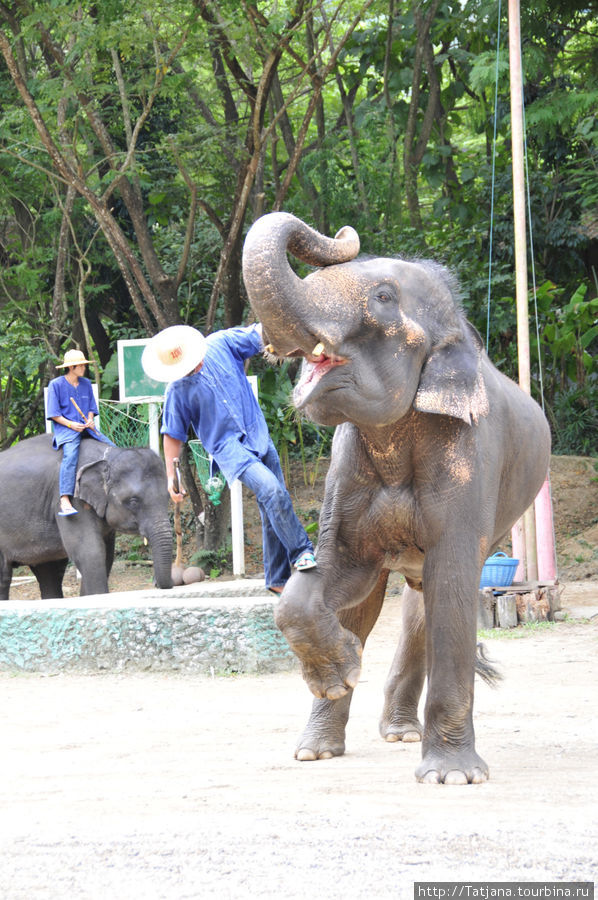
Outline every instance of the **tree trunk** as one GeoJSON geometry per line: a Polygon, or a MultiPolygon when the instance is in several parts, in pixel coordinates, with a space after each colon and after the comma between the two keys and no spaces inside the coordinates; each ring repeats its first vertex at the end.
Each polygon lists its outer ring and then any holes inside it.
{"type": "Polygon", "coordinates": [[[230,510],[231,510],[230,495],[228,488],[221,494],[221,502],[218,506],[214,506],[211,502],[206,502],[204,510],[204,524],[202,546],[200,549],[209,550],[218,550],[227,546],[229,542],[230,510]]]}
{"type": "Polygon", "coordinates": [[[424,155],[433,125],[439,94],[438,78],[435,74],[433,52],[430,57],[431,44],[429,35],[432,22],[440,4],[440,0],[434,0],[423,19],[420,4],[413,13],[417,31],[409,111],[404,139],[404,169],[406,200],[411,226],[419,230],[423,234],[423,226],[419,204],[418,189],[418,170],[424,155]],[[417,126],[424,59],[427,59],[430,85],[428,99],[420,132],[418,137],[417,126]]]}

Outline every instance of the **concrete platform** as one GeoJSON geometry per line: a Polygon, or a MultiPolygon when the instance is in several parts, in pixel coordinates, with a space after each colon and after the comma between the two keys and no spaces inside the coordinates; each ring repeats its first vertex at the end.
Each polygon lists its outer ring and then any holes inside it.
{"type": "Polygon", "coordinates": [[[68,599],[7,602],[0,604],[0,671],[55,674],[61,672],[95,673],[103,671],[192,671],[209,674],[278,672],[295,668],[298,662],[273,619],[274,596],[267,592],[263,580],[241,579],[227,582],[203,582],[162,591],[157,589],[80,597],[68,599]]]}

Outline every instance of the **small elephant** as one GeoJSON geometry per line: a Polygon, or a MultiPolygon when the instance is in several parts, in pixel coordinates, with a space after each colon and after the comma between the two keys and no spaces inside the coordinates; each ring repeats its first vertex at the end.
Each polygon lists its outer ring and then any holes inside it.
{"type": "Polygon", "coordinates": [[[51,435],[41,435],[22,441],[0,454],[0,601],[8,599],[13,566],[29,565],[38,580],[42,599],[61,598],[63,576],[70,558],[81,574],[81,595],[108,593],[108,578],[113,561],[116,532],[144,535],[149,543],[153,560],[155,582],[159,588],[172,588],[172,530],[169,515],[169,500],[164,464],[155,452],[146,448],[123,449],[88,439],[81,442],[74,504],[79,513],[65,518],[59,517],[59,472],[62,452],[53,449],[51,435]]]}
{"type": "Polygon", "coordinates": [[[336,425],[320,520],[317,569],[290,577],[275,613],[278,625],[301,662],[304,677],[317,700],[296,751],[297,759],[312,760],[343,754],[352,692],[359,678],[362,649],[380,611],[390,570],[405,575],[402,635],[387,681],[380,730],[386,741],[424,740],[417,781],[440,783],[485,782],[490,772],[476,751],[472,718],[476,661],[477,596],[482,565],[539,492],[548,471],[550,431],[540,406],[490,363],[478,333],[467,321],[457,301],[457,285],[447,270],[431,261],[359,257],[359,237],[351,227],[344,228],[331,240],[291,215],[274,212],[255,221],[246,238],[243,256],[244,281],[253,310],[262,324],[267,348],[275,357],[304,357],[302,373],[293,395],[295,406],[318,424],[336,425]],[[318,269],[301,279],[290,266],[286,252],[318,269]],[[418,702],[427,676],[424,728],[418,720],[418,702]]]}

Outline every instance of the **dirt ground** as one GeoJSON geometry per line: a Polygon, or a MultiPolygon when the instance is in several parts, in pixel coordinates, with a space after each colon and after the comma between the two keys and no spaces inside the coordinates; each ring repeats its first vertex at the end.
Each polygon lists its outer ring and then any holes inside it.
{"type": "MultiPolygon", "coordinates": [[[[590,537],[597,518],[598,482],[593,460],[569,460],[553,465],[552,481],[563,605],[574,611],[567,621],[500,632],[486,640],[488,650],[505,677],[497,689],[476,685],[475,721],[478,751],[490,765],[491,781],[479,786],[451,787],[416,784],[413,773],[422,752],[419,744],[386,744],[377,733],[384,683],[399,633],[399,590],[392,591],[367,645],[347,732],[347,753],[339,759],[299,763],[293,759],[294,746],[308,716],[312,699],[298,672],[212,679],[189,674],[15,675],[0,675],[3,705],[0,769],[0,893],[1,900],[170,900],[270,898],[349,900],[413,898],[415,882],[596,881],[598,874],[598,722],[596,692],[598,677],[598,552],[590,537]]],[[[111,590],[151,586],[151,568],[118,560],[111,590]]],[[[321,484],[293,489],[295,506],[307,522],[317,513],[321,484]]],[[[258,527],[255,521],[247,530],[249,574],[259,574],[258,527]]],[[[69,574],[70,590],[77,592],[76,580],[69,574]]]]}
{"type": "MultiPolygon", "coordinates": [[[[349,900],[413,898],[414,882],[593,881],[598,880],[598,725],[595,688],[598,678],[598,617],[517,630],[487,641],[488,651],[505,676],[497,690],[477,684],[475,719],[478,750],[490,765],[491,780],[483,785],[453,787],[416,784],[413,773],[421,752],[418,744],[387,744],[376,733],[384,681],[397,639],[400,600],[391,596],[367,645],[361,681],[356,690],[344,757],[303,764],[292,759],[294,746],[312,702],[298,672],[252,677],[211,678],[179,674],[0,676],[3,704],[0,798],[0,896],[5,900],[137,900],[187,900],[191,898],[273,898],[349,900]]],[[[587,591],[588,601],[598,605],[598,592],[587,591]]]]}

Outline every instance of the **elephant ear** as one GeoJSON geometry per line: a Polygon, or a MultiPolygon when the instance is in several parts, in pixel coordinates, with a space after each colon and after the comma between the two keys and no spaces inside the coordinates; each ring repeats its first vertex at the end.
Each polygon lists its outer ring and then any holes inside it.
{"type": "Polygon", "coordinates": [[[488,414],[489,408],[487,393],[481,371],[481,362],[483,346],[479,333],[467,322],[467,332],[460,340],[440,346],[432,350],[422,369],[419,385],[414,400],[414,407],[417,411],[451,416],[462,420],[469,425],[476,424],[479,418],[488,414]]]}
{"type": "Polygon", "coordinates": [[[100,517],[104,517],[106,511],[108,495],[109,466],[105,454],[104,457],[87,464],[78,470],[74,496],[80,499],[91,506],[100,517]]]}

